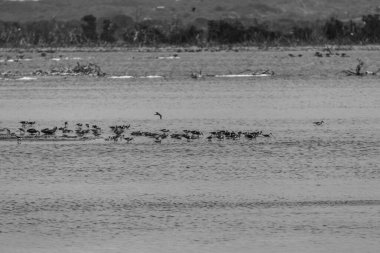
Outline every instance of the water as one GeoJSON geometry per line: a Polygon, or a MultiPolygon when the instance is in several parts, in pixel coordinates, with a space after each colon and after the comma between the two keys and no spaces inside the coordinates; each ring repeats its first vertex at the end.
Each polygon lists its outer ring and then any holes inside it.
{"type": "Polygon", "coordinates": [[[185,78],[177,78],[166,80],[114,80],[87,78],[49,78],[31,82],[3,81],[0,85],[0,128],[8,127],[16,131],[19,120],[37,120],[37,128],[60,126],[67,120],[72,129],[77,122],[97,124],[104,128],[116,124],[131,124],[131,130],[157,131],[165,127],[176,133],[186,129],[198,129],[204,132],[225,129],[240,131],[255,130],[274,133],[272,138],[259,137],[255,140],[240,140],[208,141],[204,139],[189,142],[182,140],[163,140],[161,144],[143,136],[130,143],[112,143],[101,140],[82,142],[0,142],[0,252],[352,252],[377,252],[380,246],[380,172],[379,167],[380,133],[380,91],[378,78],[343,78],[331,76],[316,78],[276,76],[272,78],[190,80],[185,78]],[[157,110],[163,114],[163,121],[153,115],[157,110]],[[312,122],[323,120],[327,123],[316,127],[312,122]]]}

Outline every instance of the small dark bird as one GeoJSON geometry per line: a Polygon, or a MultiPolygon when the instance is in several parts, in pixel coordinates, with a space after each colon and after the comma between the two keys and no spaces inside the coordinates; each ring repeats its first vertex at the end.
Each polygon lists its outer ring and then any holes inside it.
{"type": "Polygon", "coordinates": [[[221,141],[225,139],[225,136],[221,134],[219,134],[215,137],[220,141],[221,141]]]}
{"type": "Polygon", "coordinates": [[[162,119],[162,115],[158,112],[157,112],[153,115],[157,115],[161,118],[159,119],[162,119]]]}
{"type": "Polygon", "coordinates": [[[46,135],[51,135],[55,134],[55,133],[57,129],[57,127],[55,127],[51,129],[46,128],[41,130],[41,132],[45,134],[46,135]]]}
{"type": "Polygon", "coordinates": [[[319,126],[323,124],[324,123],[323,119],[322,121],[319,121],[313,122],[313,124],[319,126]]]}
{"type": "Polygon", "coordinates": [[[25,133],[25,129],[23,128],[19,128],[20,136],[21,134],[24,135],[25,133]]]}
{"type": "Polygon", "coordinates": [[[244,136],[248,139],[254,139],[258,136],[257,135],[251,134],[247,134],[244,136]]]}
{"type": "Polygon", "coordinates": [[[40,131],[37,130],[33,128],[29,129],[26,131],[32,135],[33,135],[37,134],[40,135],[40,131]]]}
{"type": "Polygon", "coordinates": [[[127,140],[127,143],[131,142],[134,138],[132,137],[123,137],[126,142],[127,140]]]}
{"type": "Polygon", "coordinates": [[[115,143],[116,142],[122,137],[119,135],[115,135],[117,136],[111,136],[109,137],[111,141],[112,139],[115,143]]]}
{"type": "Polygon", "coordinates": [[[61,127],[57,129],[62,131],[62,133],[72,133],[73,131],[63,127],[61,127]]]}
{"type": "Polygon", "coordinates": [[[113,131],[115,135],[120,136],[123,132],[124,134],[124,129],[122,128],[117,128],[113,131]]]}
{"type": "Polygon", "coordinates": [[[7,128],[3,128],[1,129],[0,130],[0,134],[5,135],[11,135],[11,131],[7,128]]]}

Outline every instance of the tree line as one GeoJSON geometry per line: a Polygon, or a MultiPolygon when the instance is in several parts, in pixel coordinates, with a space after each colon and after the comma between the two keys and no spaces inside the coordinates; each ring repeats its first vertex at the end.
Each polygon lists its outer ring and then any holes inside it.
{"type": "Polygon", "coordinates": [[[380,14],[364,15],[360,21],[344,21],[334,18],[324,21],[318,21],[295,25],[289,29],[283,30],[270,29],[267,23],[256,23],[252,25],[247,25],[240,19],[204,20],[184,25],[180,20],[144,20],[136,23],[130,16],[118,15],[111,18],[97,18],[92,15],[86,15],[80,20],[67,21],[45,20],[21,23],[0,21],[0,47],[59,47],[82,46],[155,46],[175,45],[182,46],[200,46],[229,45],[233,44],[258,46],[265,45],[269,46],[306,45],[331,43],[336,44],[368,44],[380,42],[380,14]]]}

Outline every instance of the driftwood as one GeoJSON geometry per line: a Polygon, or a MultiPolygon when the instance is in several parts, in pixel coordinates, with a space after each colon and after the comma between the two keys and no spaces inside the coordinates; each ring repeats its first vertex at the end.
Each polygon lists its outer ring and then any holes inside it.
{"type": "Polygon", "coordinates": [[[63,66],[50,69],[50,71],[45,71],[40,69],[32,72],[32,75],[45,76],[71,76],[84,75],[102,77],[106,75],[107,74],[103,72],[99,66],[93,63],[83,64],[79,64],[81,63],[77,62],[77,65],[73,67],[63,67],[63,66]]]}
{"type": "Polygon", "coordinates": [[[373,75],[377,75],[378,72],[380,72],[380,69],[379,69],[376,71],[364,71],[364,63],[361,59],[357,59],[358,61],[358,63],[355,69],[356,70],[345,70],[341,72],[345,73],[348,76],[360,76],[373,75]]]}
{"type": "Polygon", "coordinates": [[[72,72],[77,74],[88,75],[100,76],[104,76],[107,74],[103,72],[102,72],[100,67],[98,65],[91,63],[90,63],[86,65],[81,65],[78,61],[77,64],[73,69],[72,67],[72,72]]]}

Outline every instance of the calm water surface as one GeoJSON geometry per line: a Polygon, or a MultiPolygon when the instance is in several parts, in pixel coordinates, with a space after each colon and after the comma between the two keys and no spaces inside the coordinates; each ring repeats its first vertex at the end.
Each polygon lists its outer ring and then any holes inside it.
{"type": "Polygon", "coordinates": [[[186,129],[198,129],[204,132],[221,129],[240,130],[261,130],[273,133],[273,137],[254,140],[197,141],[164,140],[160,145],[142,137],[132,143],[111,143],[101,140],[85,142],[24,142],[18,145],[14,142],[0,142],[0,252],[229,252],[378,252],[380,233],[380,88],[378,79],[285,79],[275,78],[262,79],[154,80],[139,81],[94,79],[45,80],[34,82],[1,81],[0,86],[0,128],[9,127],[16,131],[19,120],[34,120],[38,122],[38,128],[60,126],[67,120],[72,128],[77,122],[97,124],[105,129],[114,124],[131,124],[131,130],[157,131],[165,127],[176,133],[186,129]],[[161,121],[153,115],[157,110],[165,116],[161,121]],[[324,120],[327,124],[317,127],[311,122],[324,120]]]}

